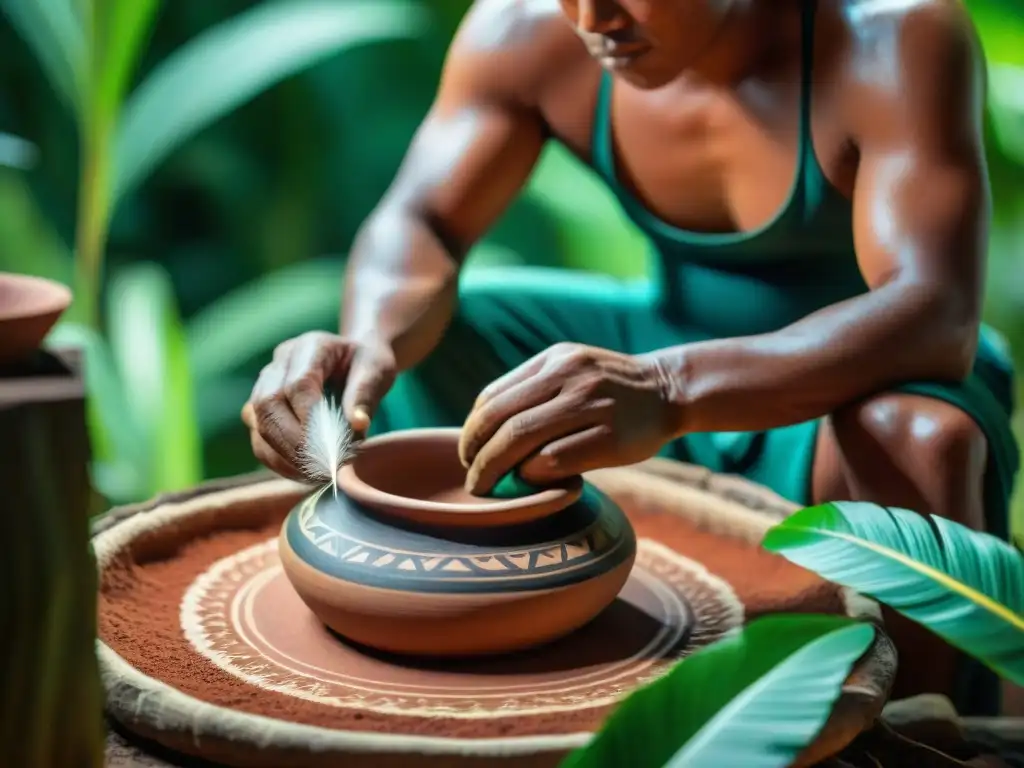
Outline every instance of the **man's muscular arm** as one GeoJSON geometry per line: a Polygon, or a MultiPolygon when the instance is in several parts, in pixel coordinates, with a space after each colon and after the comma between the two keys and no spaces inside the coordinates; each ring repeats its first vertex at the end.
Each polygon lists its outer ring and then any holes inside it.
{"type": "Polygon", "coordinates": [[[886,23],[874,43],[882,50],[891,43],[897,60],[883,72],[892,82],[862,85],[858,122],[850,132],[861,154],[854,192],[854,233],[858,262],[870,292],[821,310],[775,333],[702,343],[654,353],[679,419],[677,432],[759,430],[824,416],[847,403],[899,383],[914,380],[959,380],[969,374],[977,344],[990,204],[981,133],[982,85],[980,58],[970,23],[957,3],[921,3],[901,20],[886,23]]]}
{"type": "Polygon", "coordinates": [[[502,0],[480,0],[466,17],[450,49],[436,100],[414,139],[391,188],[357,234],[347,271],[341,325],[342,337],[392,346],[400,371],[414,365],[435,347],[450,319],[456,295],[459,266],[466,252],[503,212],[525,183],[537,160],[544,141],[544,126],[530,94],[531,43],[522,26],[530,24],[515,4],[502,0]]]}

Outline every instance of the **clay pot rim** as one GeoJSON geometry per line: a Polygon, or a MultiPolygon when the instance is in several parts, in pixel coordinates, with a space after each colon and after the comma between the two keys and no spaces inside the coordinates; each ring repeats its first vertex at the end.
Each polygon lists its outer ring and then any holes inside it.
{"type": "Polygon", "coordinates": [[[0,322],[5,322],[32,319],[55,313],[61,313],[69,307],[73,298],[71,290],[65,285],[56,281],[37,276],[6,272],[0,272],[0,284],[5,284],[30,296],[31,302],[17,310],[0,308],[0,322]]]}
{"type": "MultiPolygon", "coordinates": [[[[582,494],[583,480],[579,475],[558,485],[530,495],[511,499],[483,501],[477,504],[461,504],[411,498],[384,491],[363,480],[356,472],[357,456],[355,460],[343,466],[337,476],[338,488],[356,502],[376,508],[389,508],[395,511],[424,512],[435,514],[500,516],[514,510],[519,510],[544,505],[555,511],[568,506],[578,500],[582,494]]],[[[434,439],[440,437],[458,436],[460,429],[456,427],[410,429],[387,433],[369,438],[358,449],[361,454],[365,447],[371,450],[391,443],[434,439]]]]}

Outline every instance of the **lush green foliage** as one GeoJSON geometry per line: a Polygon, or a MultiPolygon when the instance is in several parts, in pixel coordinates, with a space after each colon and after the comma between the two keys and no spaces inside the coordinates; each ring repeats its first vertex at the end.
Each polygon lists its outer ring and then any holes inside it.
{"type": "Polygon", "coordinates": [[[875,636],[874,626],[835,616],[780,615],[763,618],[749,624],[740,633],[705,648],[678,663],[671,672],[627,698],[610,717],[598,736],[563,762],[563,768],[661,768],[666,765],[690,768],[717,768],[728,765],[742,765],[746,768],[786,768],[822,729],[854,663],[867,651],[875,636]]]}
{"type": "Polygon", "coordinates": [[[1005,678],[1024,685],[1024,556],[1006,542],[942,518],[860,502],[838,502],[803,509],[769,531],[762,546],[832,581],[848,586],[892,607],[983,662],[1005,678]]]}
{"type": "MultiPolygon", "coordinates": [[[[717,643],[680,662],[670,673],[633,693],[614,712],[595,739],[564,761],[563,768],[600,768],[624,764],[643,766],[714,766],[734,763],[769,768],[786,766],[819,733],[836,700],[842,682],[875,635],[872,627],[839,617],[780,615],[750,623],[738,636],[717,643]]],[[[761,545],[824,577],[873,597],[923,625],[1012,682],[1024,683],[1024,553],[997,539],[943,519],[873,504],[842,502],[804,508],[769,530],[761,545]]]]}
{"type": "Polygon", "coordinates": [[[74,257],[75,304],[51,342],[80,342],[87,354],[90,426],[96,450],[95,481],[111,499],[136,498],[193,484],[202,477],[202,457],[186,334],[177,311],[174,288],[163,269],[147,263],[126,266],[104,286],[103,270],[110,220],[116,204],[171,152],[203,128],[273,84],[329,55],[351,46],[410,36],[426,25],[421,7],[400,2],[349,3],[343,6],[321,0],[267,3],[212,27],[161,61],[125,102],[135,63],[159,4],[156,0],[97,0],[74,6],[71,0],[26,3],[21,0],[0,0],[0,5],[36,55],[52,87],[69,108],[79,133],[80,159],[74,257]],[[111,298],[106,324],[101,323],[99,304],[104,287],[111,298]]]}

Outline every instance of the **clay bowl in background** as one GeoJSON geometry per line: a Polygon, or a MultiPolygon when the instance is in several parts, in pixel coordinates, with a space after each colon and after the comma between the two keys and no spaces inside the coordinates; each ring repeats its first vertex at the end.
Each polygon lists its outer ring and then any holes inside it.
{"type": "Polygon", "coordinates": [[[338,488],[351,500],[391,516],[427,525],[482,527],[523,523],[545,517],[566,507],[579,499],[582,491],[582,479],[578,477],[528,496],[512,499],[499,499],[474,496],[463,490],[466,472],[458,456],[459,428],[434,428],[409,430],[381,435],[363,443],[353,461],[342,468],[338,474],[338,488]]]}
{"type": "Polygon", "coordinates": [[[0,273],[0,366],[21,362],[38,349],[49,332],[72,301],[71,291],[62,284],[42,278],[8,273],[0,273]]]}
{"type": "Polygon", "coordinates": [[[628,579],[636,554],[636,538],[622,510],[605,494],[581,480],[520,499],[499,501],[459,495],[464,473],[457,454],[458,430],[410,430],[370,439],[363,444],[358,458],[339,474],[340,493],[318,492],[306,498],[287,516],[278,541],[283,570],[306,605],[328,627],[343,638],[384,652],[421,656],[473,656],[524,650],[561,638],[588,623],[612,603],[628,579]]]}

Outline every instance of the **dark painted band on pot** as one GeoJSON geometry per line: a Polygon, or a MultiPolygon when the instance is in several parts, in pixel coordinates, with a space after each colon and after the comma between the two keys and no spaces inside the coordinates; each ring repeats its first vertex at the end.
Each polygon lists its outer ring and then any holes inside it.
{"type": "Polygon", "coordinates": [[[324,494],[304,499],[289,516],[286,526],[287,542],[298,557],[320,572],[345,581],[378,588],[427,593],[493,593],[555,589],[585,581],[607,572],[635,556],[637,543],[632,527],[618,506],[599,490],[587,484],[579,501],[546,519],[520,525],[481,530],[423,528],[387,519],[347,498],[324,494]],[[464,540],[475,537],[482,541],[471,544],[464,540]]]}

